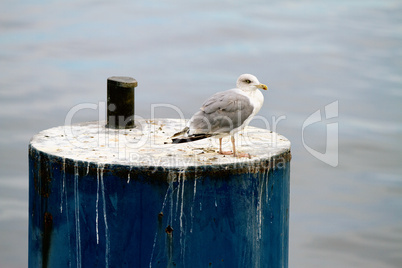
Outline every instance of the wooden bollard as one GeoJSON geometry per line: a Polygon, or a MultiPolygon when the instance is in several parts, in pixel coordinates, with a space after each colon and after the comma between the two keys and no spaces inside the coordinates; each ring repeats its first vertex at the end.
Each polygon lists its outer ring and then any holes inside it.
{"type": "Polygon", "coordinates": [[[61,126],[42,131],[32,138],[29,147],[29,267],[287,267],[288,263],[290,142],[282,136],[260,128],[248,127],[237,138],[239,149],[251,154],[251,158],[242,158],[220,155],[216,152],[216,143],[212,138],[184,144],[163,144],[169,137],[184,126],[184,120],[170,119],[139,120],[135,122],[135,128],[108,128],[106,122],[92,122],[69,126],[61,126]]]}

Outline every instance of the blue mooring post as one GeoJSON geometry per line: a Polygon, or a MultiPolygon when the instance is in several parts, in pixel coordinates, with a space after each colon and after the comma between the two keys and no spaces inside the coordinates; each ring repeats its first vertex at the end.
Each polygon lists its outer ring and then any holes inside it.
{"type": "MultiPolygon", "coordinates": [[[[185,144],[164,144],[172,134],[182,129],[185,124],[184,120],[166,119],[135,120],[135,124],[126,118],[134,118],[132,114],[108,114],[108,121],[118,122],[119,116],[135,128],[109,127],[111,122],[91,122],[75,125],[57,127],[42,131],[32,138],[29,148],[29,267],[242,267],[287,267],[288,263],[290,142],[282,136],[260,128],[248,127],[237,139],[239,149],[251,154],[251,158],[238,158],[216,154],[216,141],[207,139],[185,144]]],[[[114,77],[114,91],[127,90],[127,81],[120,77],[114,77]]],[[[137,84],[130,80],[129,88],[134,88],[137,84]]]]}

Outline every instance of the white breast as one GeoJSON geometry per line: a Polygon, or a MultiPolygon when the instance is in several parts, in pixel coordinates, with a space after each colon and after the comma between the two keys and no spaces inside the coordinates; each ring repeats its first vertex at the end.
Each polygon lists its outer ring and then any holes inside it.
{"type": "Polygon", "coordinates": [[[245,91],[238,89],[238,93],[243,95],[249,98],[251,103],[254,107],[252,114],[249,116],[241,126],[231,131],[232,134],[241,130],[246,126],[247,126],[254,116],[258,113],[262,106],[264,101],[264,97],[263,95],[258,89],[249,91],[245,91]]]}

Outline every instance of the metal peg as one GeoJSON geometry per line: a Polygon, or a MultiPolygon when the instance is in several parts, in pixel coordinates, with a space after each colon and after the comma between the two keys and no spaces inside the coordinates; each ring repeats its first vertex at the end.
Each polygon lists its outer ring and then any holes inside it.
{"type": "Polygon", "coordinates": [[[113,76],[107,79],[107,122],[106,127],[111,128],[117,129],[121,129],[134,128],[135,126],[134,118],[135,102],[134,88],[137,87],[137,81],[130,77],[113,76]]]}

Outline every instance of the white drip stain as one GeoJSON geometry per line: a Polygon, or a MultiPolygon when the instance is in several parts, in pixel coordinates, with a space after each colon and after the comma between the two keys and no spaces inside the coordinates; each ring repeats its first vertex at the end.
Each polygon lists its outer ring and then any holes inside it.
{"type": "MultiPolygon", "coordinates": [[[[69,252],[70,259],[72,259],[71,248],[72,250],[71,242],[71,238],[70,240],[71,235],[70,226],[69,216],[68,205],[68,195],[66,190],[65,195],[65,202],[66,218],[68,234],[68,238],[69,252]]],[[[64,173],[63,175],[65,181],[66,175],[66,171],[64,168],[64,173]]],[[[70,268],[72,264],[72,263],[70,260],[69,265],[70,268]]],[[[65,162],[64,163],[65,165],[65,162]]]]}
{"type": "Polygon", "coordinates": [[[177,184],[176,201],[176,207],[175,216],[176,214],[175,221],[178,214],[179,203],[180,189],[181,188],[180,185],[181,173],[179,173],[177,177],[177,181],[178,185],[177,184]]]}
{"type": "Polygon", "coordinates": [[[74,164],[74,188],[75,206],[76,234],[76,261],[77,267],[81,267],[81,246],[80,227],[80,210],[78,180],[79,176],[78,171],[78,164],[76,161],[74,164]]]}
{"type": "Polygon", "coordinates": [[[184,232],[185,232],[183,224],[184,208],[184,193],[185,175],[185,171],[182,171],[181,174],[182,176],[181,199],[180,218],[179,216],[180,224],[180,241],[181,251],[181,255],[183,259],[183,266],[185,267],[184,261],[185,251],[185,239],[184,232]]]}
{"type": "Polygon", "coordinates": [[[171,226],[173,225],[173,216],[174,198],[174,194],[173,196],[174,190],[173,185],[174,179],[176,175],[175,173],[171,172],[170,171],[168,176],[169,182],[169,188],[170,186],[172,190],[170,196],[170,204],[169,209],[170,207],[170,212],[168,216],[168,221],[171,226]]]}
{"type": "Polygon", "coordinates": [[[99,166],[97,169],[97,182],[96,199],[96,217],[95,221],[96,225],[96,234],[97,244],[99,244],[99,228],[98,230],[99,224],[99,191],[99,180],[100,182],[99,166]]]}
{"type": "Polygon", "coordinates": [[[106,205],[105,192],[104,183],[103,178],[104,164],[100,164],[100,180],[101,188],[103,203],[103,210],[105,229],[105,245],[106,243],[105,252],[105,267],[109,267],[109,258],[110,248],[109,233],[107,219],[106,205]]]}
{"type": "Polygon", "coordinates": [[[168,193],[173,191],[173,184],[171,183],[169,183],[169,185],[165,195],[162,207],[161,212],[163,212],[167,202],[168,193]]]}
{"type": "Polygon", "coordinates": [[[268,179],[265,180],[265,192],[266,204],[268,204],[269,200],[270,202],[269,193],[269,180],[268,178],[270,169],[269,166],[268,167],[265,171],[265,172],[264,176],[268,179]]]}
{"type": "Polygon", "coordinates": [[[65,158],[63,158],[62,167],[62,173],[63,171],[62,179],[62,187],[60,197],[60,213],[63,213],[63,196],[65,193],[65,179],[66,181],[65,173],[66,175],[65,166],[65,158]]]}
{"type": "Polygon", "coordinates": [[[263,194],[263,188],[265,183],[264,183],[266,179],[265,176],[265,174],[259,174],[259,176],[257,177],[259,181],[258,198],[257,209],[256,214],[257,212],[257,240],[260,241],[261,241],[262,228],[262,212],[263,194]]]}
{"type": "Polygon", "coordinates": [[[131,167],[129,173],[128,171],[127,180],[127,184],[131,183],[130,182],[130,181],[131,167]]]}
{"type": "Polygon", "coordinates": [[[256,255],[253,258],[255,267],[259,267],[260,265],[262,251],[261,253],[263,218],[263,208],[266,208],[268,205],[268,179],[269,170],[268,168],[262,172],[252,175],[252,179],[256,181],[257,185],[256,189],[257,191],[257,199],[255,205],[253,200],[253,205],[255,208],[255,216],[253,220],[253,238],[252,243],[251,254],[256,255]]]}
{"type": "Polygon", "coordinates": [[[193,200],[190,213],[191,219],[191,224],[190,233],[194,232],[193,231],[193,221],[194,217],[193,212],[195,202],[197,187],[197,180],[196,175],[194,179],[193,196],[193,200]]]}
{"type": "MultiPolygon", "coordinates": [[[[41,168],[41,156],[39,153],[38,157],[38,161],[37,162],[38,166],[37,171],[37,177],[40,178],[41,178],[40,174],[41,168]]],[[[41,183],[41,180],[38,181],[41,183]]],[[[38,186],[40,186],[39,184],[38,186]]],[[[41,189],[40,187],[39,189],[41,189]]]]}

